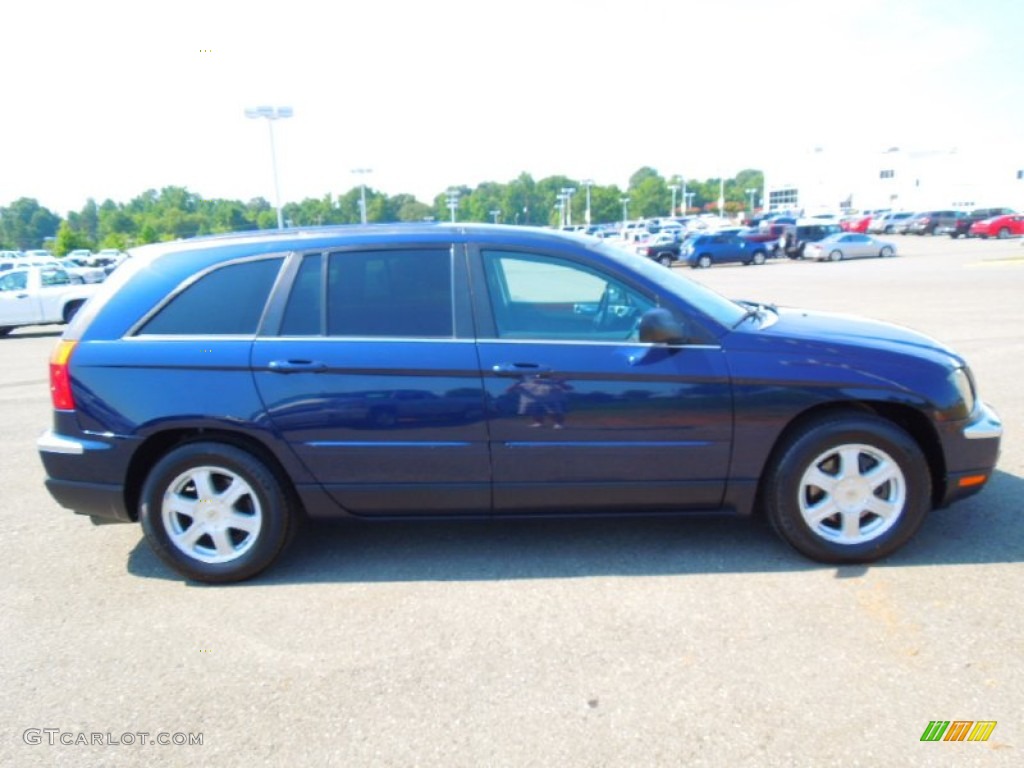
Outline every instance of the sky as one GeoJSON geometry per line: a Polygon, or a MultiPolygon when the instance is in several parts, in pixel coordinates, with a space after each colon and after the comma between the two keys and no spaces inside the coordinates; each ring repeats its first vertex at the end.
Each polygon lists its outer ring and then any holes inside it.
{"type": "Polygon", "coordinates": [[[856,154],[888,148],[999,150],[1024,140],[1024,4],[1018,0],[729,0],[389,0],[382,2],[167,0],[36,0],[5,7],[0,52],[0,207],[27,196],[63,216],[90,199],[125,203],[146,190],[179,185],[205,197],[275,200],[268,122],[245,118],[246,106],[290,106],[295,116],[273,124],[282,202],[342,194],[362,182],[389,195],[409,192],[426,203],[450,186],[509,181],[526,171],[535,179],[557,174],[625,187],[632,172],[647,165],[663,175],[702,179],[778,164],[820,146],[856,154]],[[351,169],[373,169],[360,178],[351,169]]]}

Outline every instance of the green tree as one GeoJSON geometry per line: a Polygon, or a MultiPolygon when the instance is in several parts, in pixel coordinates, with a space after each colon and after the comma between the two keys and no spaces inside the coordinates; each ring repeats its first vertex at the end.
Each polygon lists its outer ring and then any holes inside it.
{"type": "Polygon", "coordinates": [[[40,248],[45,239],[55,237],[62,218],[40,205],[36,199],[23,197],[16,200],[5,208],[0,208],[0,239],[7,247],[22,250],[40,248]]]}
{"type": "Polygon", "coordinates": [[[61,257],[73,250],[82,249],[93,249],[93,244],[83,234],[75,231],[70,225],[68,221],[62,221],[58,228],[53,248],[55,255],[61,257]]]}

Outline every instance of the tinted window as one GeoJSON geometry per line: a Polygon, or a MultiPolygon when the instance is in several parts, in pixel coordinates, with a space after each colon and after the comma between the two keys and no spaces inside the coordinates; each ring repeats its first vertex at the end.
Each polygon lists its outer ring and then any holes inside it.
{"type": "Polygon", "coordinates": [[[322,335],[321,317],[322,313],[322,291],[321,268],[322,260],[320,254],[305,256],[294,281],[281,325],[280,335],[322,335]]]}
{"type": "Polygon", "coordinates": [[[139,333],[185,335],[255,335],[268,297],[281,264],[282,259],[263,259],[224,266],[207,273],[179,293],[152,318],[147,323],[139,333]]]}
{"type": "Polygon", "coordinates": [[[327,318],[329,335],[414,338],[423,337],[441,338],[453,336],[453,293],[450,249],[334,253],[329,255],[327,285],[327,318]]]}

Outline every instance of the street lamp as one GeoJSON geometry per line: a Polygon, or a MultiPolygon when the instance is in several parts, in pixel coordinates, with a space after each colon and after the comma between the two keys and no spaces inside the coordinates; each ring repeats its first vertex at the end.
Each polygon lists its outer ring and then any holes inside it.
{"type": "Polygon", "coordinates": [[[676,196],[677,192],[681,189],[680,185],[676,184],[671,184],[669,188],[671,192],[671,206],[669,215],[670,217],[675,216],[676,204],[676,196]]]}
{"type": "Polygon", "coordinates": [[[688,215],[688,204],[689,194],[691,194],[687,192],[687,182],[685,178],[681,179],[682,188],[681,203],[684,207],[682,212],[683,216],[688,215]]]}
{"type": "Polygon", "coordinates": [[[572,218],[571,197],[576,192],[576,188],[568,187],[561,189],[561,192],[564,197],[565,203],[565,226],[571,227],[572,223],[572,218]]]}
{"type": "Polygon", "coordinates": [[[372,173],[372,169],[368,168],[353,168],[350,173],[360,176],[360,203],[361,223],[366,225],[367,221],[366,187],[363,178],[368,174],[372,173]]]}
{"type": "Polygon", "coordinates": [[[685,202],[686,207],[687,211],[692,207],[692,201],[695,196],[696,192],[684,192],[685,202]]]}
{"type": "Polygon", "coordinates": [[[488,212],[493,218],[493,224],[497,224],[499,219],[501,215],[501,209],[493,209],[488,212]]]}
{"type": "Polygon", "coordinates": [[[586,179],[581,182],[585,186],[586,194],[586,202],[585,221],[588,228],[591,226],[591,188],[594,183],[593,179],[586,179]]]}
{"type": "Polygon", "coordinates": [[[284,225],[281,206],[273,128],[273,121],[280,119],[293,117],[293,109],[289,107],[260,106],[245,109],[245,117],[253,119],[266,118],[269,130],[272,164],[272,168],[275,194],[278,228],[283,229],[284,225]]]}
{"type": "Polygon", "coordinates": [[[460,194],[459,190],[455,189],[449,189],[447,192],[447,207],[449,208],[451,215],[451,222],[455,224],[456,218],[456,211],[457,211],[460,194]]]}
{"type": "Polygon", "coordinates": [[[556,201],[554,206],[557,211],[558,209],[559,217],[559,228],[564,227],[565,215],[565,204],[566,198],[563,193],[559,193],[556,197],[556,201]]]}
{"type": "Polygon", "coordinates": [[[754,203],[756,195],[758,191],[756,188],[747,188],[745,191],[750,198],[750,212],[753,216],[754,208],[754,203]]]}
{"type": "Polygon", "coordinates": [[[724,175],[720,179],[720,193],[718,201],[719,218],[721,219],[724,218],[724,175]]]}
{"type": "Polygon", "coordinates": [[[623,215],[623,230],[625,230],[625,226],[628,220],[628,206],[630,199],[628,196],[623,196],[619,199],[622,205],[623,215]]]}

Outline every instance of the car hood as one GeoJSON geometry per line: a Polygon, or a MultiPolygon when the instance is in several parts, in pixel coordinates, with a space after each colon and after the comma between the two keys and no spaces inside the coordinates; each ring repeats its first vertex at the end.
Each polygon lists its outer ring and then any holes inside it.
{"type": "Polygon", "coordinates": [[[778,308],[773,311],[769,310],[769,320],[759,327],[752,325],[754,335],[822,348],[833,348],[838,352],[851,348],[904,355],[910,354],[946,366],[963,365],[962,359],[947,347],[927,335],[895,324],[849,315],[789,308],[778,308]],[[776,321],[770,321],[773,314],[776,321]]]}

